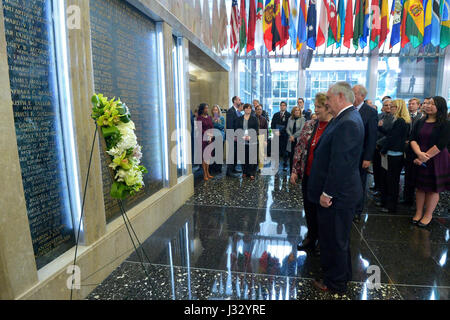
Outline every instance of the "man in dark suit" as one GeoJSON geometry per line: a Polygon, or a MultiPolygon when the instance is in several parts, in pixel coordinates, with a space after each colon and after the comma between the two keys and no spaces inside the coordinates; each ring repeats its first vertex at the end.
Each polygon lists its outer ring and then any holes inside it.
{"type": "Polygon", "coordinates": [[[368,170],[374,155],[377,140],[378,116],[377,112],[370,106],[364,102],[367,95],[367,90],[361,85],[355,85],[352,90],[355,96],[354,106],[358,110],[364,125],[364,131],[363,135],[364,139],[363,146],[363,151],[361,159],[360,172],[361,180],[363,188],[363,194],[356,209],[355,221],[359,222],[364,207],[366,195],[367,176],[368,170]]]}
{"type": "Polygon", "coordinates": [[[291,114],[287,110],[287,104],[283,100],[280,104],[280,111],[274,114],[271,123],[271,129],[273,130],[277,129],[280,131],[275,131],[275,134],[279,136],[279,152],[280,162],[282,158],[283,160],[284,170],[287,170],[288,162],[288,158],[286,150],[288,141],[288,135],[286,130],[288,121],[291,114]]]}
{"type": "MultiPolygon", "coordinates": [[[[241,105],[241,101],[238,96],[234,96],[232,99],[233,104],[227,112],[226,115],[226,130],[233,130],[232,134],[227,133],[227,137],[230,136],[230,138],[234,136],[234,131],[235,129],[236,119],[240,117],[242,109],[241,105]]],[[[237,177],[238,173],[242,173],[236,168],[237,160],[237,140],[235,136],[234,138],[233,145],[234,153],[234,157],[232,165],[227,161],[227,170],[226,175],[232,177],[237,177]]],[[[231,143],[228,143],[228,148],[231,148],[231,143]]],[[[231,153],[230,149],[228,149],[228,152],[231,153]]],[[[226,159],[228,160],[228,155],[226,159]]]]}
{"type": "MultiPolygon", "coordinates": [[[[404,185],[403,200],[401,203],[409,207],[413,206],[415,197],[415,181],[417,166],[413,162],[416,156],[409,144],[409,133],[408,138],[405,150],[405,168],[404,185]]],[[[414,126],[422,117],[422,113],[419,112],[420,100],[417,98],[413,98],[408,101],[408,108],[410,115],[411,119],[410,132],[411,133],[414,126]]],[[[424,104],[428,104],[428,99],[424,99],[424,104]]]]}
{"type": "Polygon", "coordinates": [[[360,160],[363,148],[364,134],[364,125],[358,112],[353,105],[354,95],[350,85],[345,82],[338,82],[327,91],[327,103],[334,118],[328,125],[318,142],[315,152],[308,184],[308,195],[312,202],[317,205],[317,213],[321,258],[321,266],[323,273],[323,280],[314,280],[314,286],[323,291],[331,291],[342,293],[347,290],[347,282],[352,279],[352,272],[350,250],[350,234],[352,222],[359,199],[362,195],[362,188],[360,174],[360,160]]]}

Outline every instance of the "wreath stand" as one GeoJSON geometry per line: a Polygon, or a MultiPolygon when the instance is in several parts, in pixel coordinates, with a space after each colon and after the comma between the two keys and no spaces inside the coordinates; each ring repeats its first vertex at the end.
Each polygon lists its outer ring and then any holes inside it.
{"type": "MultiPolygon", "coordinates": [[[[148,264],[151,264],[150,260],[143,247],[141,242],[138,237],[133,227],[125,209],[121,198],[117,200],[125,226],[129,235],[135,251],[137,255],[140,262],[142,268],[147,277],[150,289],[153,291],[154,287],[150,277],[144,264],[144,256],[148,264]],[[135,242],[140,246],[143,255],[141,255],[135,242]],[[135,240],[133,237],[134,234],[135,240]]],[[[100,129],[99,131],[97,123],[92,141],[92,144],[90,153],[89,162],[86,178],[82,201],[81,212],[77,234],[75,252],[73,266],[76,266],[78,248],[80,235],[81,225],[83,219],[84,211],[84,207],[86,195],[92,161],[93,152],[97,135],[97,132],[100,136],[100,140],[102,151],[106,153],[106,142],[100,129]]],[[[114,171],[108,166],[111,162],[110,157],[107,153],[107,162],[109,174],[110,179],[112,184],[114,181],[114,171]]],[[[74,278],[75,268],[73,268],[72,273],[72,283],[70,297],[71,301],[73,297],[74,278]]]]}

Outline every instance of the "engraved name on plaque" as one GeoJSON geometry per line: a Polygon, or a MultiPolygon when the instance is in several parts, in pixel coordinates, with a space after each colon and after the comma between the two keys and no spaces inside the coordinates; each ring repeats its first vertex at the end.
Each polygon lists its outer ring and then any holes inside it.
{"type": "MultiPolygon", "coordinates": [[[[162,150],[160,130],[160,119],[158,87],[156,35],[155,24],[138,10],[125,1],[115,0],[96,0],[90,2],[90,16],[95,92],[103,94],[109,98],[118,97],[130,108],[131,118],[136,126],[136,134],[143,153],[142,163],[150,172],[144,176],[145,188],[136,195],[124,201],[126,209],[129,209],[163,187],[162,168],[162,150]]],[[[101,151],[105,207],[108,222],[119,215],[120,211],[116,201],[110,197],[111,179],[106,166],[105,153],[101,151]]]]}
{"type": "Polygon", "coordinates": [[[19,156],[25,197],[34,251],[38,268],[45,265],[75,244],[68,190],[62,138],[59,99],[58,94],[51,6],[51,0],[2,0],[7,47],[10,83],[19,156]]]}

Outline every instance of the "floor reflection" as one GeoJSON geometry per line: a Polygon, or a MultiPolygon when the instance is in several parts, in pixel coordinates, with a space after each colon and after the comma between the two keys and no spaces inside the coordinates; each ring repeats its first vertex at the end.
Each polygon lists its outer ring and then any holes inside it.
{"type": "Polygon", "coordinates": [[[336,296],[317,292],[312,286],[312,279],[320,275],[320,258],[309,252],[297,251],[297,244],[305,238],[307,232],[305,216],[301,206],[301,187],[289,185],[287,173],[281,172],[274,176],[260,176],[253,182],[219,176],[207,183],[197,180],[195,195],[142,245],[149,259],[145,264],[151,274],[151,280],[158,285],[156,291],[145,286],[145,278],[138,256],[134,253],[98,287],[90,294],[89,299],[235,299],[258,300],[313,299],[448,299],[450,287],[450,270],[448,261],[449,229],[449,217],[444,215],[436,218],[429,229],[419,229],[409,223],[411,212],[404,208],[395,215],[380,214],[369,197],[367,213],[363,217],[362,222],[352,226],[351,243],[353,278],[346,296],[336,296]],[[381,287],[373,288],[370,281],[371,271],[374,267],[380,270],[381,287]]]}

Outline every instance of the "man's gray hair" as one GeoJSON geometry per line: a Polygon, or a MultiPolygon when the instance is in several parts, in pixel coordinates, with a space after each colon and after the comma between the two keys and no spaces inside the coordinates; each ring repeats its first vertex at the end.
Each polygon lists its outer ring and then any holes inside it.
{"type": "Polygon", "coordinates": [[[356,88],[361,95],[365,98],[367,96],[368,92],[366,88],[362,85],[358,85],[360,84],[354,86],[354,88],[356,88]]]}
{"type": "Polygon", "coordinates": [[[338,82],[331,86],[330,90],[333,95],[338,95],[341,93],[343,94],[347,102],[351,103],[352,104],[354,103],[355,97],[351,87],[349,83],[345,82],[338,82]]]}

